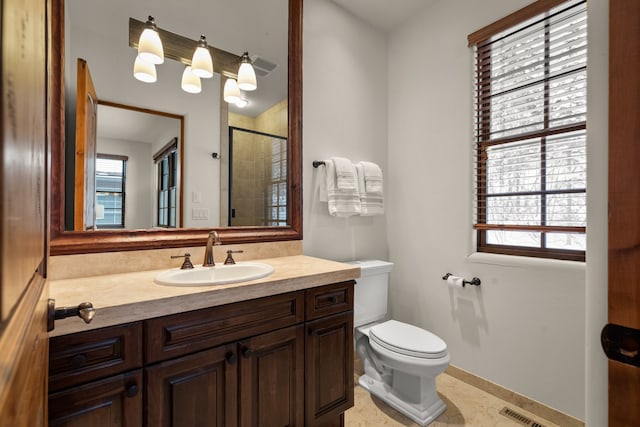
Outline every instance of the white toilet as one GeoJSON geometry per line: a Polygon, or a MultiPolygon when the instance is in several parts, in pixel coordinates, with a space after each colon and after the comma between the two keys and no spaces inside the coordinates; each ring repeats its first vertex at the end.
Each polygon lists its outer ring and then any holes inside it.
{"type": "Polygon", "coordinates": [[[450,359],[445,342],[433,333],[412,325],[393,320],[384,321],[387,311],[388,277],[394,263],[382,261],[360,261],[352,263],[361,266],[361,278],[357,280],[355,291],[354,324],[355,328],[356,350],[363,363],[365,374],[359,378],[359,384],[371,393],[422,426],[426,426],[446,410],[446,406],[436,393],[435,378],[448,367],[450,359]]]}

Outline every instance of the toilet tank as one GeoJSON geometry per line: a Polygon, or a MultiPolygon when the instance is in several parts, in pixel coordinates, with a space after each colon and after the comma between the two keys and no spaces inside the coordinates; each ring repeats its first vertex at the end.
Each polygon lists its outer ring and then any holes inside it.
{"type": "Polygon", "coordinates": [[[389,273],[393,267],[393,263],[384,261],[373,260],[351,262],[350,264],[361,266],[361,276],[357,281],[355,288],[354,303],[354,326],[359,326],[384,319],[387,313],[387,303],[389,279],[389,273]]]}

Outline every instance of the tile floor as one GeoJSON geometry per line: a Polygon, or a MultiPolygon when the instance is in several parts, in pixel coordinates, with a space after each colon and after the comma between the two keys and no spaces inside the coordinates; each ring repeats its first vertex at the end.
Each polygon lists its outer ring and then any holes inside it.
{"type": "MultiPolygon", "coordinates": [[[[505,406],[512,409],[538,423],[542,427],[559,427],[559,426],[486,392],[464,382],[444,372],[436,378],[438,392],[447,406],[446,411],[432,423],[429,427],[460,426],[487,427],[520,427],[524,425],[499,413],[505,406]]],[[[358,427],[387,426],[391,427],[404,426],[418,427],[420,426],[388,406],[380,400],[372,396],[360,386],[355,386],[355,406],[345,413],[345,427],[358,427]]]]}

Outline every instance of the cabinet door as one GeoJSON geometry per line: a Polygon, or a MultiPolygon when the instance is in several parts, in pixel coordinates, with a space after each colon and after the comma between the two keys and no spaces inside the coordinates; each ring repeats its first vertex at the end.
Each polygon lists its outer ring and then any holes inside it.
{"type": "Polygon", "coordinates": [[[353,311],[344,313],[312,321],[307,323],[306,348],[306,426],[321,426],[336,420],[341,413],[353,406],[354,402],[354,366],[353,329],[353,311]]]}
{"type": "Polygon", "coordinates": [[[104,426],[115,427],[119,426],[132,427],[142,426],[142,370],[138,370],[97,381],[50,394],[49,399],[49,427],[61,426],[70,427],[104,426]]]}
{"type": "Polygon", "coordinates": [[[291,427],[304,425],[304,330],[302,324],[247,339],[239,343],[240,353],[240,426],[245,427],[291,427]]]}
{"type": "Polygon", "coordinates": [[[235,345],[228,345],[167,361],[145,368],[146,391],[145,396],[145,413],[146,425],[150,427],[183,426],[233,427],[237,425],[237,369],[235,345]]]}

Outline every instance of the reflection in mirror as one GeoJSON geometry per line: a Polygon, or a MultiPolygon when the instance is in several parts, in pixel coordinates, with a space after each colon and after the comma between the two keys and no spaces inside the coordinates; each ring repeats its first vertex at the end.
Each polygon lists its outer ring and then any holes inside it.
{"type": "Polygon", "coordinates": [[[182,138],[183,117],[153,110],[142,110],[128,106],[103,102],[99,102],[97,122],[97,154],[95,184],[96,194],[96,229],[144,229],[156,227],[175,228],[181,225],[181,155],[184,145],[182,138]]]}
{"type": "Polygon", "coordinates": [[[302,239],[301,189],[302,81],[302,0],[190,0],[186,2],[113,0],[108,2],[93,0],[52,0],[50,18],[49,75],[51,91],[49,101],[51,142],[51,255],[95,252],[192,246],[204,243],[210,229],[229,222],[220,212],[228,212],[229,179],[228,160],[229,111],[254,118],[285,99],[287,110],[287,226],[234,226],[218,230],[225,244],[302,239]],[[65,182],[73,178],[73,162],[65,158],[65,146],[75,147],[75,116],[69,113],[75,108],[76,71],[75,58],[85,58],[90,63],[98,98],[107,99],[117,103],[167,112],[184,117],[184,139],[189,141],[181,159],[184,165],[181,183],[183,214],[179,216],[185,228],[169,229],[160,228],[128,230],[65,231],[65,218],[70,212],[65,195],[65,182]],[[210,45],[239,55],[248,50],[258,74],[258,87],[245,110],[220,101],[224,78],[218,75],[202,81],[202,93],[195,95],[180,90],[180,77],[185,66],[175,61],[167,61],[157,67],[157,83],[143,83],[134,79],[132,70],[137,51],[128,46],[128,17],[143,20],[152,13],[160,27],[196,41],[204,32],[210,45]],[[263,103],[263,96],[272,89],[273,98],[263,103]]]}
{"type": "Polygon", "coordinates": [[[229,206],[229,225],[234,226],[252,225],[275,226],[283,226],[287,224],[287,211],[286,207],[287,197],[287,141],[286,137],[240,128],[230,127],[229,143],[230,149],[230,171],[229,206]]]}
{"type": "MultiPolygon", "coordinates": [[[[229,223],[228,190],[231,186],[228,165],[221,165],[232,157],[225,140],[232,118],[222,117],[228,113],[251,123],[248,129],[287,137],[287,93],[288,0],[218,0],[212,1],[190,0],[187,4],[164,1],[150,3],[115,0],[107,2],[96,0],[66,0],[66,43],[66,107],[67,195],[72,194],[69,182],[81,178],[73,175],[71,154],[79,150],[74,144],[79,122],[75,122],[76,89],[78,76],[74,65],[78,58],[84,58],[90,69],[97,98],[145,109],[158,110],[185,117],[185,135],[189,142],[184,145],[184,181],[177,185],[184,192],[183,215],[177,213],[174,221],[177,227],[217,227],[237,224],[229,223]],[[185,64],[168,58],[161,64],[156,65],[157,78],[156,82],[143,82],[134,78],[133,71],[137,52],[130,44],[130,18],[145,20],[148,14],[153,14],[158,28],[193,40],[194,51],[200,34],[204,34],[210,46],[240,56],[247,50],[257,75],[257,90],[242,93],[244,105],[227,104],[222,99],[221,90],[228,76],[215,73],[213,78],[201,79],[202,93],[194,94],[183,91],[180,84],[185,64]],[[274,126],[269,118],[277,118],[278,133],[271,131],[274,126]],[[219,153],[215,160],[211,153],[219,153]]],[[[150,229],[172,221],[149,220],[143,221],[137,208],[135,217],[127,218],[127,205],[141,200],[126,194],[122,229],[150,229]]],[[[80,216],[71,199],[66,201],[65,230],[105,229],[105,224],[71,226],[80,216]]],[[[272,224],[258,219],[241,224],[245,226],[266,226],[272,224]]],[[[126,172],[133,173],[131,160],[126,172]]],[[[130,185],[131,176],[125,180],[130,185]]]]}

